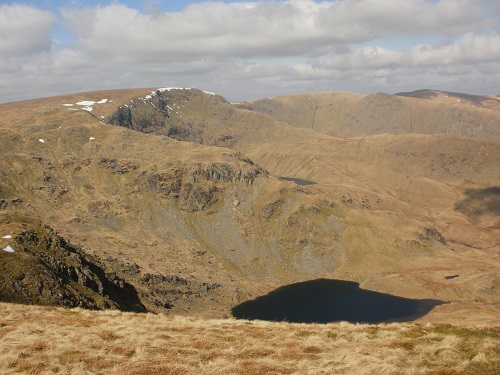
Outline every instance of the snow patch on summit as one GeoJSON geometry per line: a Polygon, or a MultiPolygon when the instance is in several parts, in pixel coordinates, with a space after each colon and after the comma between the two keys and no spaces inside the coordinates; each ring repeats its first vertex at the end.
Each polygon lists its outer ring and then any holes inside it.
{"type": "Polygon", "coordinates": [[[165,92],[163,91],[180,90],[191,90],[191,88],[187,88],[173,87],[165,87],[163,88],[159,88],[155,91],[165,92]]]}
{"type": "Polygon", "coordinates": [[[94,105],[99,104],[104,104],[112,101],[108,101],[108,99],[102,99],[99,101],[93,101],[83,100],[78,102],[74,104],[68,103],[63,104],[63,106],[64,106],[71,110],[78,110],[75,108],[70,108],[75,105],[80,106],[82,110],[90,112],[92,112],[93,108],[94,105]]]}
{"type": "MultiPolygon", "coordinates": [[[[145,96],[144,99],[152,99],[152,97],[156,96],[157,91],[158,92],[162,92],[176,90],[191,90],[194,88],[184,87],[162,87],[164,88],[159,88],[153,91],[149,95],[145,96]]],[[[217,93],[201,90],[204,93],[212,95],[219,95],[217,93]]],[[[139,98],[142,100],[143,98],[139,98]]]]}
{"type": "Polygon", "coordinates": [[[76,105],[85,106],[92,106],[97,102],[91,101],[79,101],[81,102],[77,102],[76,105]]]}

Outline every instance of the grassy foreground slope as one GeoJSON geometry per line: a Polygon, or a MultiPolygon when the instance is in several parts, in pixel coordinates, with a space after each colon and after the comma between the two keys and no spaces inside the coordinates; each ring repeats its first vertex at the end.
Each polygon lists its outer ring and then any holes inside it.
{"type": "Polygon", "coordinates": [[[357,374],[497,374],[500,369],[500,327],[479,328],[463,326],[420,324],[357,325],[341,323],[323,325],[309,324],[270,323],[261,321],[207,320],[178,316],[126,313],[115,311],[97,312],[80,309],[66,310],[61,308],[24,306],[0,303],[0,372],[4,374],[26,373],[35,374],[69,373],[76,374],[100,373],[113,374],[357,374]]]}

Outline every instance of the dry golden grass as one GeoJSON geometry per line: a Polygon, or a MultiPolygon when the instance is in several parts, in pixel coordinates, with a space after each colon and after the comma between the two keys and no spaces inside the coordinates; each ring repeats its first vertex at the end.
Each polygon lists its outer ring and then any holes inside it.
{"type": "Polygon", "coordinates": [[[313,325],[233,320],[206,320],[177,316],[125,313],[115,311],[97,312],[79,309],[67,310],[57,308],[35,307],[0,303],[0,373],[5,374],[95,374],[373,374],[497,374],[500,370],[500,328],[481,328],[446,325],[417,324],[357,325],[345,323],[313,325]]]}

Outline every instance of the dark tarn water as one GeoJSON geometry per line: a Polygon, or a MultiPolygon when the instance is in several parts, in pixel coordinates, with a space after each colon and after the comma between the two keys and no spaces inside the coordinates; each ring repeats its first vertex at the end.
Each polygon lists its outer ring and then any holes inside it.
{"type": "Polygon", "coordinates": [[[428,299],[422,300],[409,299],[361,289],[356,282],[326,279],[319,279],[311,281],[303,282],[281,287],[264,296],[242,303],[232,309],[232,315],[239,319],[256,319],[270,321],[284,321],[296,323],[326,323],[340,321],[345,321],[353,323],[371,323],[412,321],[429,313],[434,307],[446,303],[442,301],[428,299]]]}

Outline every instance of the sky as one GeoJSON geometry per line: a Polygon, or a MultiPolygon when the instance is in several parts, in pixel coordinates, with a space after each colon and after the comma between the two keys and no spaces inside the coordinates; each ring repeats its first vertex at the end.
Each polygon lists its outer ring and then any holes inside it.
{"type": "Polygon", "coordinates": [[[43,0],[39,1],[0,1],[0,103],[63,94],[107,89],[145,87],[194,87],[217,93],[234,102],[278,95],[322,91],[345,91],[361,93],[409,91],[426,88],[474,94],[500,94],[500,0],[346,0],[324,1],[305,0],[219,1],[61,1],[43,0]]]}

